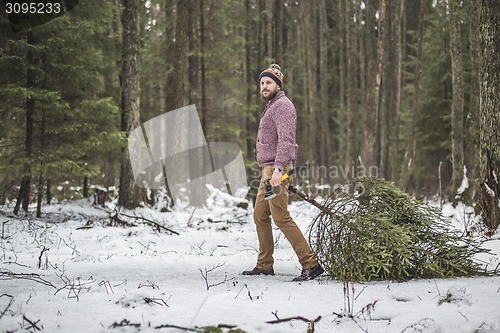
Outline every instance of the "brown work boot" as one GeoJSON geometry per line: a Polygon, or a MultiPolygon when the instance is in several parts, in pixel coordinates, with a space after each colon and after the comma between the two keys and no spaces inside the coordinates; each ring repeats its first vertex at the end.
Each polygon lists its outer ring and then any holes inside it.
{"type": "Polygon", "coordinates": [[[292,280],[298,282],[302,281],[306,281],[314,279],[323,273],[324,273],[324,269],[319,265],[315,267],[310,269],[306,269],[302,270],[301,275],[292,280]]]}
{"type": "Polygon", "coordinates": [[[242,275],[261,275],[259,274],[266,275],[274,275],[274,271],[272,268],[269,270],[261,269],[256,267],[251,270],[245,271],[242,272],[242,275]]]}

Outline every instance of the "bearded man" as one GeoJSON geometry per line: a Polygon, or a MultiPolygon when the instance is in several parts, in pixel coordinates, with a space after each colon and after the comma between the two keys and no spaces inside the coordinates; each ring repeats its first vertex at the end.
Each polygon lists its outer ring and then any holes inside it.
{"type": "Polygon", "coordinates": [[[296,160],[298,146],[295,139],[296,135],[296,113],[294,105],[288,98],[283,90],[283,74],[279,65],[271,64],[269,68],[263,71],[259,77],[260,92],[262,100],[267,101],[267,105],[261,115],[256,144],[256,158],[259,166],[262,170],[262,175],[255,203],[254,213],[253,215],[259,242],[259,253],[256,266],[252,270],[244,271],[242,275],[274,275],[274,241],[271,220],[276,224],[290,243],[297,256],[302,268],[301,274],[292,281],[304,281],[313,279],[324,272],[303,234],[290,215],[288,208],[288,188],[291,178],[281,181],[282,175],[293,168],[296,160]],[[274,191],[277,195],[271,199],[265,200],[264,180],[271,179],[274,191]]]}

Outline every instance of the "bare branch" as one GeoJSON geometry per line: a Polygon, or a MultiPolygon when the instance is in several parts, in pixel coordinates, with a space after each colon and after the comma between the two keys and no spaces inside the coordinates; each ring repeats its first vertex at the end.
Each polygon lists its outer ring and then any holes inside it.
{"type": "MultiPolygon", "coordinates": [[[[308,324],[307,333],[314,333],[315,328],[315,324],[320,321],[322,317],[320,316],[313,320],[308,319],[301,316],[296,316],[298,317],[292,317],[270,321],[269,321],[265,323],[271,324],[275,324],[294,321],[302,321],[307,323],[308,324]]],[[[277,318],[277,311],[273,313],[277,318]]]]}
{"type": "Polygon", "coordinates": [[[6,307],[2,312],[1,314],[0,312],[0,319],[4,316],[7,311],[13,303],[14,301],[14,297],[11,295],[9,295],[5,293],[1,295],[0,294],[0,298],[4,296],[9,297],[10,297],[9,303],[6,307]]]}
{"type": "Polygon", "coordinates": [[[234,279],[234,277],[228,279],[227,276],[227,271],[225,274],[224,280],[220,282],[216,283],[209,283],[208,278],[209,273],[225,265],[225,263],[220,263],[216,266],[210,269],[204,268],[204,272],[202,269],[199,269],[200,272],[205,281],[207,292],[211,287],[215,287],[223,284],[234,279]]]}
{"type": "Polygon", "coordinates": [[[206,331],[204,330],[202,330],[190,328],[178,326],[177,325],[163,324],[165,325],[160,325],[155,327],[155,329],[169,328],[173,328],[181,330],[188,332],[195,332],[202,333],[206,333],[206,331]]]}
{"type": "Polygon", "coordinates": [[[23,314],[23,320],[27,321],[30,325],[31,326],[24,328],[28,330],[28,329],[32,328],[37,331],[41,331],[41,329],[36,325],[41,321],[39,320],[35,322],[34,322],[30,320],[23,314]]]}
{"type": "MultiPolygon", "coordinates": [[[[169,232],[176,235],[180,235],[179,233],[164,226],[152,220],[148,219],[143,216],[134,215],[134,216],[126,214],[122,212],[123,213],[118,213],[126,217],[144,221],[147,224],[153,227],[155,227],[158,232],[160,232],[162,230],[169,232]]],[[[114,215],[117,216],[118,214],[114,215]]]]}
{"type": "Polygon", "coordinates": [[[0,269],[0,280],[7,280],[20,279],[31,280],[53,288],[56,288],[56,286],[50,282],[42,278],[41,278],[40,274],[32,273],[15,273],[8,270],[6,270],[2,269],[1,271],[0,269]]]}

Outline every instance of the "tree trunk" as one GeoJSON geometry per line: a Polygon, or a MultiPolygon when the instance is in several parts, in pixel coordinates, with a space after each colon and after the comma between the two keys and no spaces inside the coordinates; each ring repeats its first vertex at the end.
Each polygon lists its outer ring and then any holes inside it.
{"type": "MultiPolygon", "coordinates": [[[[301,58],[300,59],[303,65],[302,69],[304,77],[302,90],[304,98],[304,116],[302,125],[304,130],[303,135],[304,143],[302,151],[305,151],[305,158],[312,163],[318,163],[317,156],[318,151],[317,146],[317,115],[316,100],[314,94],[316,90],[316,86],[317,82],[316,77],[316,62],[315,53],[316,49],[314,41],[310,36],[315,35],[314,24],[315,19],[314,10],[310,9],[311,4],[304,2],[300,2],[300,11],[299,36],[300,42],[299,46],[301,58]]],[[[317,183],[318,179],[310,179],[310,182],[317,183]]],[[[316,176],[315,172],[310,174],[316,176]]]]}
{"type": "Polygon", "coordinates": [[[420,87],[421,73],[423,49],[423,39],[425,31],[425,23],[427,0],[421,0],[419,18],[417,37],[417,46],[414,71],[413,72],[413,86],[414,92],[413,99],[411,103],[411,122],[407,142],[407,146],[401,171],[399,186],[402,190],[406,191],[410,181],[410,172],[413,167],[415,158],[415,143],[417,122],[419,117],[420,103],[420,87]]]}
{"type": "Polygon", "coordinates": [[[51,183],[52,183],[50,179],[49,178],[46,182],[46,200],[48,205],[52,204],[51,203],[52,198],[51,187],[51,183]]]}
{"type": "Polygon", "coordinates": [[[246,105],[247,109],[245,123],[245,128],[246,158],[251,161],[255,155],[255,142],[254,138],[257,128],[254,117],[255,99],[257,83],[256,85],[257,79],[254,75],[252,64],[252,50],[254,46],[252,36],[251,38],[253,28],[252,21],[252,10],[250,0],[245,0],[246,23],[245,30],[245,67],[246,97],[246,105]]]}
{"type": "MultiPolygon", "coordinates": [[[[140,125],[139,121],[140,115],[140,79],[139,81],[140,68],[139,47],[140,49],[139,28],[139,7],[141,4],[141,0],[124,0],[124,10],[122,20],[123,38],[122,63],[121,84],[122,92],[121,129],[125,134],[127,138],[132,130],[140,125]]],[[[118,202],[119,206],[131,209],[137,207],[139,203],[139,191],[135,184],[127,147],[122,147],[121,162],[119,193],[119,198],[118,202]]]]}
{"type": "Polygon", "coordinates": [[[500,38],[500,2],[496,0],[480,0],[481,12],[481,34],[480,82],[480,108],[479,115],[480,122],[479,126],[480,138],[480,197],[478,209],[486,225],[494,232],[500,223],[500,204],[499,200],[500,194],[500,130],[500,96],[500,38]]]}
{"type": "Polygon", "coordinates": [[[389,153],[390,167],[390,180],[397,180],[399,155],[399,131],[401,102],[403,75],[403,64],[402,60],[403,56],[402,21],[405,11],[405,0],[399,0],[399,3],[395,2],[392,7],[392,34],[394,42],[393,49],[394,58],[393,67],[394,82],[393,101],[391,110],[390,129],[389,138],[390,136],[390,148],[389,153]]]}
{"type": "MultiPolygon", "coordinates": [[[[32,177],[31,172],[32,172],[31,168],[33,149],[33,136],[34,122],[35,100],[31,95],[26,100],[26,122],[25,145],[26,160],[24,168],[24,173],[17,199],[13,213],[17,215],[21,207],[27,213],[30,200],[31,184],[32,177]]],[[[34,88],[35,84],[35,74],[31,66],[35,60],[30,46],[35,44],[35,39],[32,32],[30,30],[27,34],[27,39],[28,49],[26,57],[27,62],[26,83],[26,89],[29,90],[34,88]]]]}
{"type": "Polygon", "coordinates": [[[376,90],[377,82],[378,65],[377,60],[377,38],[376,31],[377,23],[375,15],[377,8],[375,1],[370,1],[366,3],[366,23],[365,27],[366,31],[365,44],[366,66],[366,76],[367,78],[365,100],[365,123],[363,153],[363,162],[365,167],[378,166],[378,156],[377,137],[379,136],[377,122],[379,116],[378,101],[379,97],[376,90]]]}
{"type": "Polygon", "coordinates": [[[41,113],[40,137],[40,162],[39,169],[40,167],[38,178],[37,201],[37,209],[36,216],[41,219],[42,211],[43,192],[44,174],[44,162],[45,140],[45,109],[43,109],[41,113]]]}
{"type": "Polygon", "coordinates": [[[273,13],[273,27],[274,31],[273,36],[273,55],[274,61],[284,68],[285,64],[283,62],[284,58],[283,45],[283,11],[284,7],[283,0],[275,0],[274,4],[273,13]]]}
{"type": "Polygon", "coordinates": [[[357,63],[358,59],[357,48],[357,30],[356,26],[359,19],[354,20],[354,15],[356,14],[358,5],[357,1],[347,1],[346,9],[347,13],[346,18],[346,36],[347,58],[347,101],[348,127],[347,132],[347,155],[344,163],[350,175],[351,168],[355,169],[358,152],[357,149],[357,136],[358,104],[357,96],[358,88],[358,68],[357,63]]]}
{"type": "Polygon", "coordinates": [[[330,125],[330,119],[328,85],[328,56],[327,39],[329,34],[326,13],[326,5],[325,0],[321,0],[318,7],[319,25],[319,72],[320,112],[319,127],[320,131],[319,144],[320,148],[319,152],[320,162],[322,166],[326,167],[328,171],[333,163],[331,159],[332,155],[332,143],[330,125]]]}
{"type": "Polygon", "coordinates": [[[375,95],[374,100],[375,104],[374,109],[378,110],[376,121],[379,133],[378,144],[380,151],[378,158],[377,164],[379,167],[379,175],[383,177],[387,177],[388,147],[388,135],[387,112],[386,108],[381,109],[380,105],[384,105],[381,93],[381,87],[384,65],[384,61],[386,56],[384,52],[385,36],[385,31],[384,27],[385,25],[386,5],[385,0],[380,0],[379,7],[378,37],[377,46],[377,71],[375,79],[375,95]]]}
{"type": "Polygon", "coordinates": [[[464,201],[471,205],[476,196],[475,191],[477,188],[478,166],[478,148],[479,140],[478,123],[480,100],[480,84],[479,80],[480,58],[480,7],[473,3],[470,7],[470,29],[469,33],[471,70],[470,71],[470,89],[469,112],[466,118],[465,129],[466,137],[464,150],[465,158],[465,164],[467,168],[467,174],[469,181],[469,187],[464,196],[464,201]]]}
{"type": "Polygon", "coordinates": [[[185,94],[185,71],[187,55],[187,48],[188,44],[187,42],[189,23],[189,1],[183,0],[178,0],[176,10],[176,21],[175,44],[175,57],[173,67],[172,79],[170,84],[173,88],[174,93],[172,109],[176,109],[184,106],[185,94]]]}
{"type": "MultiPolygon", "coordinates": [[[[188,95],[188,104],[199,106],[200,104],[200,88],[201,84],[200,75],[201,52],[200,35],[200,30],[202,29],[200,15],[200,6],[197,0],[188,0],[188,5],[190,12],[188,19],[188,26],[189,36],[188,40],[189,44],[188,71],[188,80],[189,84],[188,95]]],[[[194,160],[191,158],[188,166],[189,170],[190,179],[194,179],[190,175],[202,175],[203,165],[208,162],[202,158],[194,160]]],[[[199,183],[199,187],[195,191],[200,195],[190,195],[190,205],[197,207],[202,207],[205,202],[201,199],[205,197],[206,188],[204,184],[199,183]]],[[[189,188],[193,189],[192,184],[189,188]]]]}
{"type": "Polygon", "coordinates": [[[83,196],[84,198],[88,198],[89,196],[89,178],[88,176],[84,176],[83,183],[83,196]]]}
{"type": "Polygon", "coordinates": [[[339,147],[338,147],[340,163],[344,162],[347,155],[347,127],[343,124],[347,124],[346,103],[346,73],[347,67],[346,60],[347,56],[346,51],[346,33],[347,25],[346,21],[347,7],[347,0],[338,0],[338,13],[339,11],[338,20],[339,21],[338,28],[339,41],[338,50],[339,63],[338,76],[338,87],[339,85],[338,94],[338,105],[339,103],[336,120],[339,125],[338,129],[339,143],[339,147]]]}
{"type": "Polygon", "coordinates": [[[450,31],[450,43],[452,74],[452,86],[453,93],[452,102],[451,123],[452,127],[451,132],[452,173],[451,187],[449,200],[454,201],[457,190],[463,177],[464,155],[463,133],[464,129],[463,119],[464,98],[463,75],[462,57],[461,46],[460,19],[459,14],[460,0],[449,0],[449,7],[450,31]]]}

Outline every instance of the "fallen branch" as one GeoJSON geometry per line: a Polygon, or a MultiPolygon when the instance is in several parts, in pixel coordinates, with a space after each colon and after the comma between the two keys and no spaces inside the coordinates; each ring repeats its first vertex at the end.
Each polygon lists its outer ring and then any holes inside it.
{"type": "Polygon", "coordinates": [[[169,328],[173,328],[181,330],[188,332],[194,332],[203,333],[207,333],[207,331],[203,330],[196,329],[184,327],[179,326],[175,325],[165,324],[164,325],[160,325],[155,327],[155,329],[169,328]]]}
{"type": "Polygon", "coordinates": [[[79,295],[82,290],[86,289],[87,291],[90,290],[90,285],[94,283],[96,281],[91,276],[88,281],[81,281],[80,277],[78,277],[71,283],[69,279],[67,277],[61,276],[60,277],[61,279],[66,282],[66,285],[58,289],[54,294],[55,295],[61,291],[62,290],[67,289],[68,291],[68,298],[76,298],[78,302],[79,300],[79,295]]]}
{"type": "Polygon", "coordinates": [[[56,289],[57,287],[53,284],[45,279],[41,278],[40,274],[32,273],[15,273],[8,270],[1,270],[0,273],[0,280],[6,280],[21,279],[34,281],[42,284],[56,289]]]}
{"type": "Polygon", "coordinates": [[[152,220],[145,218],[144,216],[130,215],[122,213],[118,213],[126,217],[141,220],[145,222],[149,225],[156,228],[157,231],[160,232],[162,230],[169,232],[176,235],[180,235],[179,233],[164,226],[152,220]]]}
{"type": "Polygon", "coordinates": [[[307,333],[314,333],[315,326],[315,322],[316,323],[320,321],[322,317],[320,316],[313,320],[308,319],[301,316],[292,317],[280,319],[277,316],[277,312],[274,312],[276,313],[272,313],[279,319],[275,320],[266,322],[266,323],[271,324],[277,324],[287,322],[296,321],[294,320],[305,322],[308,324],[307,333]]]}
{"type": "Polygon", "coordinates": [[[220,220],[213,220],[210,218],[206,220],[210,223],[225,223],[242,224],[240,225],[248,223],[246,221],[242,221],[242,219],[247,217],[252,213],[248,213],[241,215],[237,216],[232,219],[220,220]]]}

